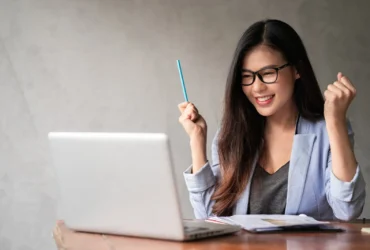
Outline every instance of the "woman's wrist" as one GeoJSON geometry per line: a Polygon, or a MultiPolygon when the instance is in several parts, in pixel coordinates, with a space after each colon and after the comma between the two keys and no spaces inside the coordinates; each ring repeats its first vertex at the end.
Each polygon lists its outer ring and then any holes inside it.
{"type": "Polygon", "coordinates": [[[203,136],[199,136],[197,137],[191,138],[190,143],[192,159],[193,167],[193,173],[195,173],[201,169],[206,163],[207,162],[206,149],[206,138],[203,136]]]}

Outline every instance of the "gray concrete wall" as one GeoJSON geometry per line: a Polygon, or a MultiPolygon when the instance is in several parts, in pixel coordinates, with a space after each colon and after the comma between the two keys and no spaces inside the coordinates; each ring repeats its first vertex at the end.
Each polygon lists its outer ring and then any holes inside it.
{"type": "MultiPolygon", "coordinates": [[[[51,229],[55,220],[57,189],[48,151],[46,135],[50,131],[115,131],[138,132],[167,132],[171,140],[183,208],[184,217],[192,218],[192,212],[182,178],[181,172],[190,164],[190,151],[187,137],[178,123],[177,104],[183,100],[175,59],[181,59],[190,100],[197,104],[209,124],[209,140],[211,140],[220,120],[220,109],[227,72],[236,43],[243,31],[254,21],[268,17],[282,19],[296,28],[306,45],[322,88],[335,81],[337,72],[341,71],[350,76],[358,90],[358,95],[351,107],[349,115],[356,133],[356,154],[368,183],[367,193],[370,194],[370,110],[370,81],[370,40],[368,11],[370,6],[369,1],[317,1],[215,0],[138,0],[134,1],[111,0],[0,0],[0,250],[28,250],[51,249],[55,247],[51,237],[51,229]]],[[[370,217],[370,202],[368,197],[364,215],[370,217]]]]}

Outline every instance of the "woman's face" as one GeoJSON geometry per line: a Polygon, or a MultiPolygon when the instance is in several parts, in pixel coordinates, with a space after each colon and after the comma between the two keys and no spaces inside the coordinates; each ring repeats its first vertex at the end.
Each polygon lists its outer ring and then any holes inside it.
{"type": "Polygon", "coordinates": [[[260,45],[248,52],[244,58],[243,62],[242,83],[250,84],[254,76],[249,71],[255,72],[259,71],[265,81],[274,81],[274,83],[269,84],[263,83],[256,74],[253,84],[248,86],[242,86],[243,91],[249,100],[254,106],[259,114],[266,117],[271,116],[279,112],[287,111],[291,109],[291,105],[295,105],[293,99],[293,93],[295,81],[299,76],[294,67],[289,65],[279,70],[276,77],[276,72],[273,68],[277,68],[288,63],[280,52],[264,45],[260,45]]]}

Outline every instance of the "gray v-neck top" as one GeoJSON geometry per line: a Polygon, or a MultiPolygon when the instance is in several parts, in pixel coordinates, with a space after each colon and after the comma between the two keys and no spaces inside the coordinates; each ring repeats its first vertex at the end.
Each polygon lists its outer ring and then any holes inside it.
{"type": "Polygon", "coordinates": [[[248,209],[248,214],[284,214],[286,205],[287,193],[288,176],[289,168],[289,162],[284,165],[274,173],[270,174],[263,169],[258,163],[256,167],[252,178],[251,189],[249,200],[248,209]]]}

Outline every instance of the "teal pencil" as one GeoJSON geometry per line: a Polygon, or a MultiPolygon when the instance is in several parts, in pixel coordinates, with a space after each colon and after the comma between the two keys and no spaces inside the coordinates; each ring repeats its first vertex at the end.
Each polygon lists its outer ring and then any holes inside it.
{"type": "Polygon", "coordinates": [[[185,84],[182,72],[181,63],[180,65],[180,60],[177,60],[178,71],[179,73],[180,79],[182,86],[183,93],[185,101],[188,102],[188,100],[185,84]]]}

